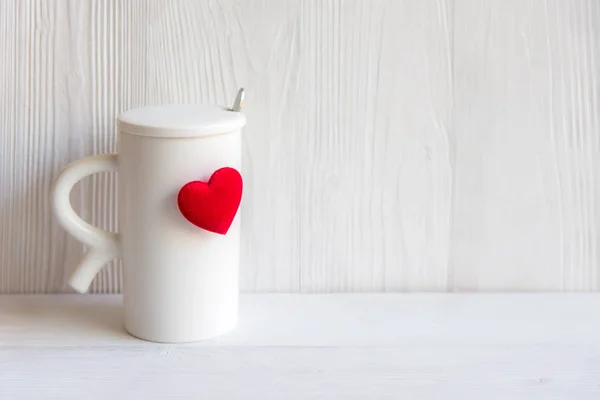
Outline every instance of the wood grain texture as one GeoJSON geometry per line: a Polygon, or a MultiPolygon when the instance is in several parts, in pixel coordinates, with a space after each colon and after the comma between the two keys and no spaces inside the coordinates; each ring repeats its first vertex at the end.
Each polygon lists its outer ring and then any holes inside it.
{"type": "MultiPolygon", "coordinates": [[[[80,256],[81,248],[58,227],[49,213],[47,194],[53,177],[66,162],[86,155],[114,151],[115,141],[114,120],[119,111],[143,105],[176,102],[230,103],[237,87],[245,87],[248,93],[245,110],[248,116],[243,159],[247,188],[242,211],[244,231],[242,289],[252,291],[311,291],[444,290],[446,286],[450,192],[450,171],[447,130],[451,103],[450,44],[451,15],[447,1],[297,1],[254,1],[166,1],[2,2],[2,52],[15,63],[3,66],[2,119],[6,125],[0,139],[10,154],[2,158],[2,279],[1,292],[49,292],[66,290],[65,280],[80,256]]],[[[114,175],[93,176],[74,190],[73,201],[84,217],[105,228],[114,229],[117,216],[114,175]]],[[[112,265],[100,274],[92,287],[97,293],[120,290],[119,265],[112,265]]]]}
{"type": "MultiPolygon", "coordinates": [[[[53,177],[70,160],[115,150],[115,118],[120,111],[143,105],[178,102],[230,103],[238,87],[246,87],[248,124],[244,134],[243,172],[247,183],[243,206],[242,289],[246,291],[315,292],[342,291],[547,290],[599,290],[598,240],[600,187],[598,98],[599,4],[584,0],[467,0],[233,1],[151,0],[19,1],[0,1],[0,226],[0,293],[67,291],[66,280],[82,254],[81,246],[61,230],[49,213],[48,194],[53,177]]],[[[72,201],[86,219],[106,229],[116,229],[116,175],[102,174],[85,180],[73,190],[72,201]]],[[[107,293],[121,290],[119,262],[104,269],[94,282],[93,291],[107,293]]]]}
{"type": "Polygon", "coordinates": [[[455,290],[596,290],[600,289],[598,255],[600,220],[600,164],[598,91],[600,43],[600,3],[587,1],[473,1],[456,2],[455,46],[454,117],[455,129],[453,137],[454,197],[451,264],[453,278],[450,284],[455,290]]]}
{"type": "Polygon", "coordinates": [[[121,296],[0,296],[0,397],[13,399],[118,398],[171,398],[183,395],[189,398],[229,399],[397,399],[401,396],[409,398],[464,400],[495,399],[593,400],[600,396],[600,315],[595,311],[600,305],[600,294],[415,294],[248,294],[241,296],[240,325],[234,332],[216,339],[192,344],[168,345],[144,342],[127,335],[122,328],[121,296]]]}

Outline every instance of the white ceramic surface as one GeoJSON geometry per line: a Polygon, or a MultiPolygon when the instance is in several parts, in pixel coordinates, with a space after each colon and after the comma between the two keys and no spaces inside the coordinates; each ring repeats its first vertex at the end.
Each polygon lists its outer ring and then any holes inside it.
{"type": "Polygon", "coordinates": [[[178,210],[177,195],[182,185],[193,180],[207,180],[214,171],[226,165],[241,170],[241,129],[245,122],[244,115],[218,108],[180,105],[128,111],[119,117],[119,135],[118,154],[95,156],[74,162],[62,171],[56,180],[53,195],[53,209],[62,226],[90,249],[70,280],[70,285],[79,292],[86,292],[94,276],[105,263],[120,256],[123,262],[125,326],[132,335],[156,342],[185,342],[206,339],[227,332],[235,326],[238,312],[240,227],[239,212],[225,236],[205,231],[189,223],[178,210]],[[87,175],[108,170],[117,170],[119,183],[119,234],[109,233],[92,226],[76,215],[69,202],[69,192],[76,182],[87,175]]]}

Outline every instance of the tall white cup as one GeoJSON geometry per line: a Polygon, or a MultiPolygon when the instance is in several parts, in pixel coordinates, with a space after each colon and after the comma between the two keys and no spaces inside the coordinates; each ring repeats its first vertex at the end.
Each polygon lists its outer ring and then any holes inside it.
{"type": "Polygon", "coordinates": [[[226,235],[216,234],[199,228],[186,220],[179,210],[177,200],[179,190],[190,181],[207,181],[213,172],[223,167],[241,168],[241,129],[245,124],[245,118],[241,113],[215,106],[169,105],[129,110],[118,117],[118,153],[89,157],[70,164],[57,177],[53,190],[53,210],[61,225],[74,237],[89,246],[89,250],[69,281],[70,285],[79,292],[86,292],[94,276],[110,260],[121,257],[123,269],[123,298],[126,330],[134,336],[156,342],[190,342],[214,337],[234,329],[238,315],[240,226],[238,212],[226,235]],[[118,171],[118,193],[119,233],[110,233],[92,226],[79,217],[72,208],[69,199],[70,189],[83,177],[103,171],[118,171]]]}

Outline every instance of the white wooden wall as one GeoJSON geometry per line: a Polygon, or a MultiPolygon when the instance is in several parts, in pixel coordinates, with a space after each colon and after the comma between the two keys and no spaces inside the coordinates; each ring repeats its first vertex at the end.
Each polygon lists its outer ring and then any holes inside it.
{"type": "MultiPolygon", "coordinates": [[[[247,88],[243,163],[247,186],[243,214],[242,286],[245,291],[324,291],[600,290],[600,58],[600,1],[590,0],[322,0],[125,1],[1,0],[0,5],[0,292],[51,292],[68,290],[65,284],[83,249],[56,224],[49,211],[48,194],[53,177],[69,160],[115,150],[115,118],[120,111],[143,105],[173,102],[230,103],[237,87],[247,88]]],[[[73,193],[73,201],[87,219],[109,229],[116,227],[115,177],[107,174],[85,180],[73,193]]],[[[96,292],[112,292],[120,290],[119,265],[105,269],[93,284],[96,292]]]]}

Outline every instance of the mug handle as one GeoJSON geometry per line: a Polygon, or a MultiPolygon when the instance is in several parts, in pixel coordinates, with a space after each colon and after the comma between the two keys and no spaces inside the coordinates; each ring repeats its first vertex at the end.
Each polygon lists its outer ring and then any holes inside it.
{"type": "Polygon", "coordinates": [[[55,181],[51,195],[53,211],[61,226],[74,237],[81,242],[89,246],[90,248],[70,278],[69,285],[79,293],[86,293],[94,277],[105,264],[114,259],[119,257],[120,249],[118,234],[105,231],[91,225],[78,216],[71,205],[69,197],[72,187],[80,180],[85,177],[96,173],[108,171],[116,171],[118,163],[116,154],[105,154],[81,159],[70,164],[60,172],[55,181]]]}

